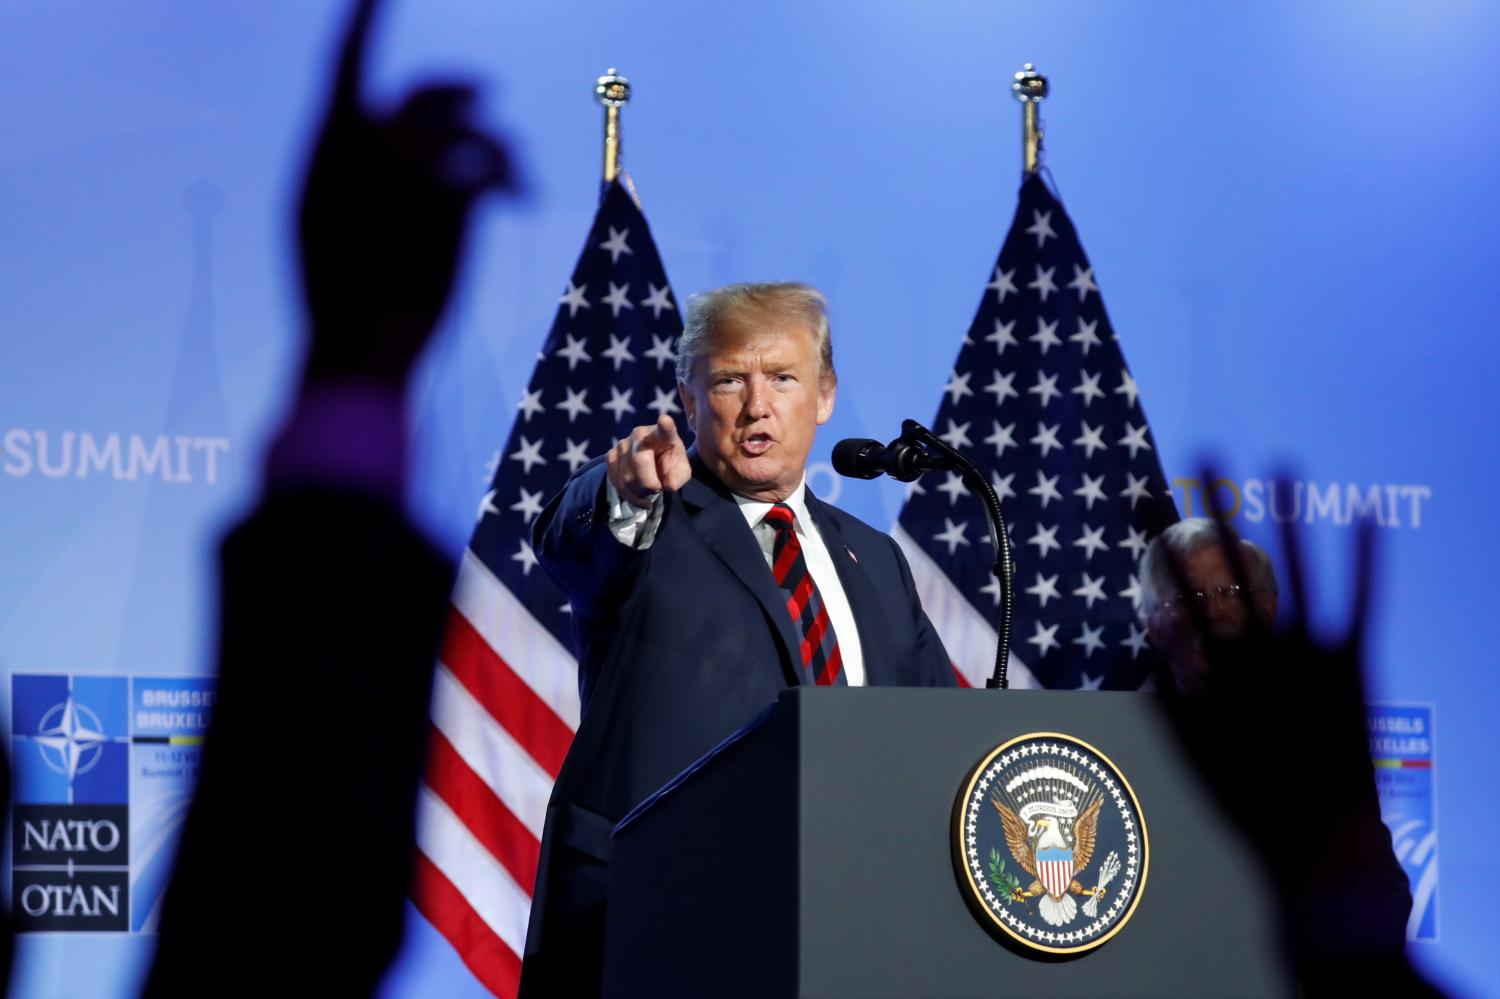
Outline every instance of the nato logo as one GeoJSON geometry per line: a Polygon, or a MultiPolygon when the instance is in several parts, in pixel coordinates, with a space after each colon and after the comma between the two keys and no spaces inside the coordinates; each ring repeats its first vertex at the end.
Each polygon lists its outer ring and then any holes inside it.
{"type": "Polygon", "coordinates": [[[12,755],[15,779],[12,842],[11,910],[21,931],[58,930],[125,931],[129,925],[129,683],[126,677],[15,674],[12,678],[12,755]]]}
{"type": "Polygon", "coordinates": [[[1042,732],[1020,736],[994,749],[972,770],[955,805],[953,832],[954,860],[965,899],[983,924],[1006,942],[1030,952],[1071,955],[1102,945],[1123,927],[1134,912],[1146,879],[1148,856],[1146,830],[1137,800],[1124,776],[1094,747],[1063,734],[1042,732]]]}

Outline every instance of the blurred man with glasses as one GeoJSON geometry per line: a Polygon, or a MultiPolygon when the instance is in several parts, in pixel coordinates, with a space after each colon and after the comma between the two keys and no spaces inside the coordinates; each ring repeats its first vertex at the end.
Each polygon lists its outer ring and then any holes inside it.
{"type": "Polygon", "coordinates": [[[1269,557],[1257,545],[1239,538],[1231,526],[1202,517],[1185,519],[1169,527],[1151,542],[1140,562],[1142,597],[1139,613],[1151,645],[1167,659],[1178,690],[1185,695],[1202,694],[1209,674],[1203,639],[1195,630],[1192,603],[1198,606],[1212,638],[1233,640],[1245,637],[1252,613],[1269,629],[1276,613],[1278,587],[1269,557]],[[1228,548],[1238,552],[1241,563],[1238,573],[1226,556],[1228,548]],[[1179,581],[1170,564],[1175,559],[1184,577],[1179,581]],[[1221,532],[1228,537],[1228,545],[1221,540],[1221,532]]]}

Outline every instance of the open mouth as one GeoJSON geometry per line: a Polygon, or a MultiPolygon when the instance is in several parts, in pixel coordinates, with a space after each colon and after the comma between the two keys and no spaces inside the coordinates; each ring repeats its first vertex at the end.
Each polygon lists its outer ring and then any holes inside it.
{"type": "Polygon", "coordinates": [[[763,454],[774,444],[774,440],[767,434],[752,434],[740,443],[741,452],[753,457],[763,454]]]}

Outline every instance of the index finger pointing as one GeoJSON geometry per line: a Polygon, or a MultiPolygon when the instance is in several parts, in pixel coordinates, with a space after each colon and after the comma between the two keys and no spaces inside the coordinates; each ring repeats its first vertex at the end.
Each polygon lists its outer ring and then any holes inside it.
{"type": "Polygon", "coordinates": [[[676,443],[679,439],[673,418],[664,412],[659,418],[656,425],[656,438],[664,445],[670,446],[676,443]]]}
{"type": "Polygon", "coordinates": [[[365,56],[375,9],[379,0],[357,0],[340,46],[332,102],[334,107],[357,107],[359,103],[365,56]]]}

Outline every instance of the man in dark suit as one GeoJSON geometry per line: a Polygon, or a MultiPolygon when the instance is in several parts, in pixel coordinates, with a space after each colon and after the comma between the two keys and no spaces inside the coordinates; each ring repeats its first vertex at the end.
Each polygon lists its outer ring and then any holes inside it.
{"type": "Polygon", "coordinates": [[[521,986],[523,995],[591,995],[600,988],[611,829],[631,808],[795,684],[952,686],[951,663],[920,605],[906,561],[891,538],[810,495],[803,471],[817,428],[831,416],[837,386],[823,296],[802,284],[730,286],[694,299],[678,349],[679,394],[697,443],[689,450],[670,416],[636,429],[604,457],[582,468],[539,517],[534,544],[540,561],[570,597],[581,667],[582,721],[549,803],[521,986]]]}

